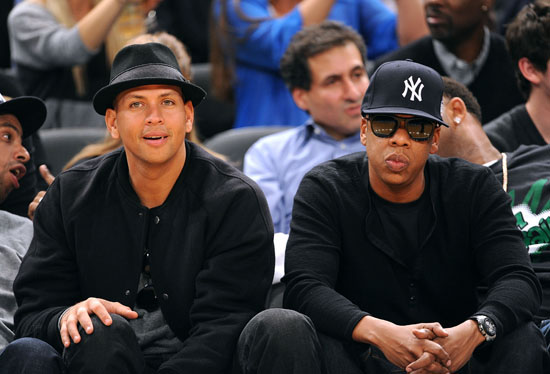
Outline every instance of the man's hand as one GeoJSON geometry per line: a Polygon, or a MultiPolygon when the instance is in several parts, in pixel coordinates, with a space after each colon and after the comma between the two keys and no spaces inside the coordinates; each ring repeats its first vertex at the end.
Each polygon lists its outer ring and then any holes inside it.
{"type": "MultiPolygon", "coordinates": [[[[451,328],[446,329],[448,333],[448,337],[442,337],[425,330],[414,330],[413,332],[416,337],[422,339],[430,339],[439,344],[445,349],[450,356],[452,363],[450,367],[451,372],[455,372],[462,368],[470,359],[476,347],[484,341],[485,339],[479,330],[475,321],[467,320],[461,324],[451,328]]],[[[412,368],[411,372],[415,373],[413,370],[418,366],[411,364],[406,369],[412,368]]]]}
{"type": "Polygon", "coordinates": [[[374,345],[382,351],[387,359],[395,365],[401,368],[405,368],[415,363],[413,370],[417,370],[414,374],[427,373],[449,373],[449,366],[451,365],[450,356],[440,344],[428,338],[419,338],[412,332],[417,331],[429,331],[431,336],[435,336],[443,338],[447,337],[447,332],[443,329],[439,323],[426,323],[403,326],[396,325],[390,322],[378,319],[371,316],[367,316],[360,321],[354,330],[352,335],[354,340],[374,345]]]}
{"type": "MultiPolygon", "coordinates": [[[[46,192],[47,191],[39,191],[32,201],[29,205],[28,210],[28,215],[31,220],[33,220],[35,211],[38,205],[42,199],[46,192]]],[[[44,179],[48,186],[52,184],[55,178],[50,172],[46,165],[42,165],[39,167],[39,171],[43,179],[44,179]]]]}
{"type": "Polygon", "coordinates": [[[117,302],[111,302],[103,299],[95,298],[89,298],[69,308],[62,317],[60,323],[60,333],[62,342],[65,348],[69,347],[71,343],[71,338],[74,343],[78,343],[82,340],[78,330],[78,324],[80,324],[88,336],[93,333],[93,326],[90,315],[94,314],[107,326],[112,325],[112,320],[109,314],[117,314],[129,319],[134,319],[138,317],[138,314],[130,308],[117,302]]]}

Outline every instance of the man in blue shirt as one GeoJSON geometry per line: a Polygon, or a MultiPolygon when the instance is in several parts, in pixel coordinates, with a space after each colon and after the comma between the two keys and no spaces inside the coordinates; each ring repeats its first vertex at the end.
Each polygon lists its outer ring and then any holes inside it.
{"type": "Polygon", "coordinates": [[[288,46],[293,35],[306,26],[317,24],[326,19],[344,23],[360,33],[368,47],[368,57],[372,59],[396,49],[401,45],[427,34],[427,26],[422,22],[423,10],[419,0],[397,0],[396,5],[397,14],[388,9],[381,0],[293,0],[289,1],[263,0],[215,0],[214,5],[215,28],[212,32],[211,60],[213,64],[213,83],[216,93],[225,99],[230,98],[232,92],[236,105],[236,115],[233,127],[276,125],[289,125],[296,126],[303,123],[307,117],[294,103],[284,85],[279,67],[281,57],[288,46]]]}
{"type": "Polygon", "coordinates": [[[244,164],[244,172],[259,184],[268,201],[276,232],[288,233],[294,196],[303,175],[313,167],[325,161],[365,149],[360,142],[359,133],[361,118],[360,108],[363,96],[369,83],[365,68],[366,58],[365,45],[360,35],[348,27],[334,21],[325,21],[319,25],[306,28],[295,35],[281,61],[281,72],[297,106],[309,114],[311,118],[301,126],[263,138],[254,144],[245,155],[244,164]]]}

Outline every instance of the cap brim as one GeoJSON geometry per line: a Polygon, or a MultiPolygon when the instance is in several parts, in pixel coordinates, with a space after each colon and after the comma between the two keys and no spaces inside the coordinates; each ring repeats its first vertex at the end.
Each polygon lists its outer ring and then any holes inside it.
{"type": "Polygon", "coordinates": [[[426,118],[433,120],[446,127],[450,127],[440,118],[438,118],[420,110],[415,110],[410,108],[400,107],[381,107],[383,108],[378,108],[362,109],[361,112],[363,116],[370,114],[398,114],[411,115],[426,118]]]}
{"type": "Polygon", "coordinates": [[[40,99],[36,97],[26,96],[21,96],[12,99],[0,104],[0,114],[12,114],[18,118],[23,130],[23,138],[26,138],[36,132],[43,124],[46,118],[47,111],[45,103],[40,99]]]}

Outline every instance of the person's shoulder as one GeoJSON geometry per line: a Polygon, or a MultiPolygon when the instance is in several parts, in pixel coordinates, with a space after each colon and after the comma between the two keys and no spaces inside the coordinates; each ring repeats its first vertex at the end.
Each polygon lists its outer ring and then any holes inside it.
{"type": "Polygon", "coordinates": [[[427,162],[431,175],[435,173],[436,178],[439,178],[443,183],[452,184],[456,183],[457,180],[468,180],[475,177],[475,175],[485,175],[490,173],[490,169],[483,165],[473,163],[461,158],[449,157],[441,157],[437,155],[430,155],[427,162]]]}
{"type": "Polygon", "coordinates": [[[426,53],[433,50],[432,36],[428,35],[410,43],[394,51],[388,53],[382,56],[375,60],[374,65],[375,68],[379,67],[383,63],[391,61],[400,60],[410,59],[416,62],[425,64],[425,62],[430,54],[426,53]]]}
{"type": "Polygon", "coordinates": [[[524,114],[528,115],[525,109],[525,104],[520,104],[487,123],[483,127],[483,129],[494,146],[501,151],[516,148],[507,144],[511,141],[515,141],[515,128],[525,126],[525,120],[530,120],[530,117],[524,118],[524,114]]]}
{"type": "Polygon", "coordinates": [[[189,166],[189,172],[188,177],[193,185],[196,193],[203,195],[226,193],[230,194],[242,189],[253,191],[256,195],[260,190],[256,183],[241,171],[235,167],[206,151],[199,145],[189,142],[189,162],[185,167],[189,166]]]}
{"type": "Polygon", "coordinates": [[[306,134],[307,130],[307,125],[304,124],[299,126],[278,132],[262,137],[252,144],[250,148],[252,152],[258,150],[268,150],[274,152],[281,152],[286,149],[293,143],[301,142],[306,134]]]}
{"type": "Polygon", "coordinates": [[[353,153],[334,159],[326,161],[314,167],[308,172],[304,178],[306,177],[329,181],[329,180],[344,184],[351,180],[355,180],[359,178],[362,173],[367,162],[366,153],[363,151],[353,153]]]}
{"type": "Polygon", "coordinates": [[[0,239],[1,245],[10,247],[11,250],[15,250],[23,256],[33,236],[33,225],[31,220],[25,217],[13,214],[9,212],[0,210],[0,239]]]}

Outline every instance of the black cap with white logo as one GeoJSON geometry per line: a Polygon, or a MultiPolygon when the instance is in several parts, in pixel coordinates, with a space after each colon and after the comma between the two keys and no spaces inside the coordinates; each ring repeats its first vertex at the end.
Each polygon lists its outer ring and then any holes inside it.
{"type": "Polygon", "coordinates": [[[441,117],[443,90],[444,86],[440,75],[433,68],[407,60],[405,61],[393,61],[384,63],[375,71],[370,80],[370,84],[364,98],[362,108],[362,115],[373,114],[406,114],[428,118],[448,127],[441,117]]]}

